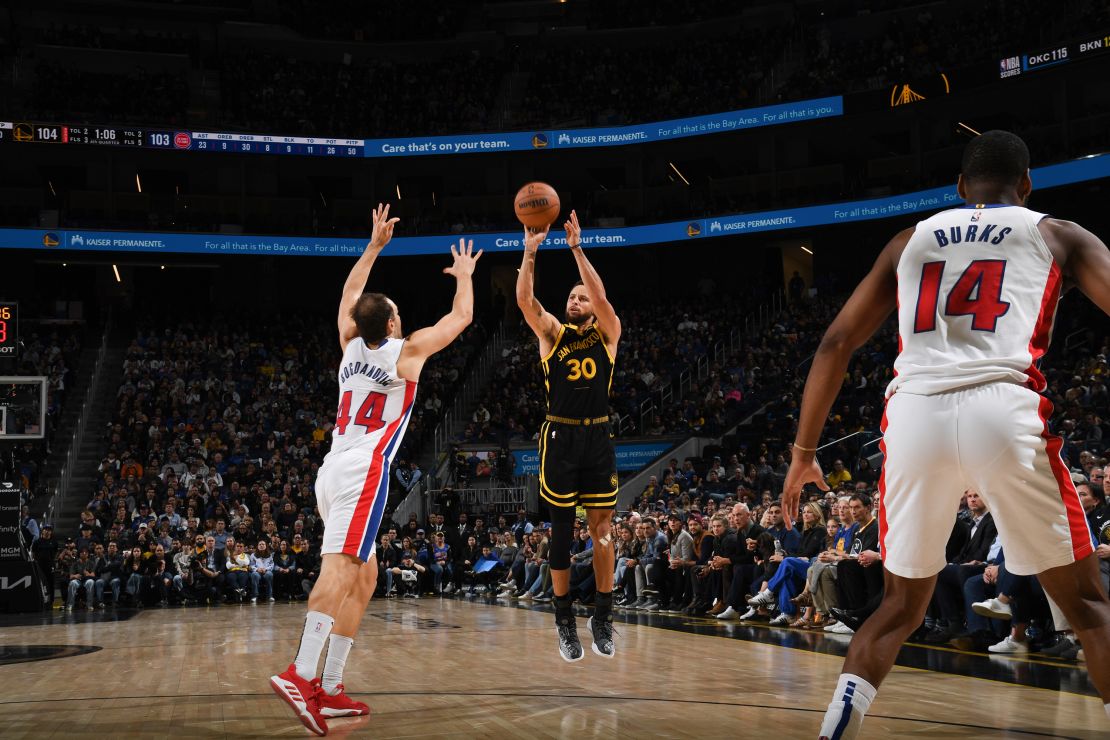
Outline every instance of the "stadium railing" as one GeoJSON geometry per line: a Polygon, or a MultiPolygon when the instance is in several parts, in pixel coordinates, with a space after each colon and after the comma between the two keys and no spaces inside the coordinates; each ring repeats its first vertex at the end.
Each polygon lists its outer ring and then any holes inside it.
{"type": "Polygon", "coordinates": [[[63,508],[77,460],[81,440],[83,439],[87,427],[91,398],[101,376],[108,345],[108,338],[111,326],[111,313],[105,325],[102,339],[95,362],[93,375],[82,399],[78,418],[54,493],[47,509],[46,523],[55,524],[55,513],[63,508]]]}

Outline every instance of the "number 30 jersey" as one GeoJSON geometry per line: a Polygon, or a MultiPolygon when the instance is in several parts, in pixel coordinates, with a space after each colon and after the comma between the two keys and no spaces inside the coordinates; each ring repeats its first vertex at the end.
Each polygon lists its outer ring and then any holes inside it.
{"type": "Polygon", "coordinates": [[[348,451],[355,450],[382,457],[391,462],[404,435],[412,411],[418,383],[398,377],[397,362],[405,340],[388,338],[375,348],[367,347],[362,338],[357,337],[348,343],[338,370],[339,393],[339,405],[329,458],[348,451]]]}
{"type": "Polygon", "coordinates": [[[594,322],[581,332],[573,325],[564,323],[549,354],[541,360],[548,403],[548,415],[578,420],[604,417],[609,415],[609,394],[614,366],[603,335],[594,322]]]}
{"type": "Polygon", "coordinates": [[[895,376],[887,390],[887,398],[897,391],[928,395],[990,382],[1021,384],[1039,392],[1045,390],[1045,380],[1037,366],[1049,345],[1063,276],[1036,225],[1046,216],[1023,207],[977,204],[944,211],[918,223],[901,256],[897,269],[898,289],[899,354],[894,366],[895,376]]]}

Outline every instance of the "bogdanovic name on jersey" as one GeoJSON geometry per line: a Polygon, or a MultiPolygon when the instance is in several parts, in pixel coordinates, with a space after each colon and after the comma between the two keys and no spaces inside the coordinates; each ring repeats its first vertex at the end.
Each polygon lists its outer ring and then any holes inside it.
{"type": "Polygon", "coordinates": [[[382,385],[388,385],[395,380],[388,372],[372,364],[355,361],[347,364],[340,373],[340,383],[356,375],[362,375],[382,385]]]}

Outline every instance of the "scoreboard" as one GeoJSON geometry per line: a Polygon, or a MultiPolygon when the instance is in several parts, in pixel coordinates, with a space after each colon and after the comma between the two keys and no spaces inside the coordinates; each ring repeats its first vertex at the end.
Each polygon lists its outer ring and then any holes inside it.
{"type": "Polygon", "coordinates": [[[1079,60],[1103,54],[1110,53],[1110,32],[1092,35],[1078,42],[1058,45],[1053,47],[1013,56],[999,60],[999,76],[1004,79],[1079,60]]]}
{"type": "Polygon", "coordinates": [[[0,359],[18,358],[19,350],[18,327],[18,303],[9,301],[0,301],[0,359]]]}
{"type": "Polygon", "coordinates": [[[0,122],[0,142],[97,145],[131,148],[298,155],[336,157],[365,157],[365,141],[360,139],[346,139],[229,133],[198,132],[130,127],[118,127],[27,122],[0,122]]]}

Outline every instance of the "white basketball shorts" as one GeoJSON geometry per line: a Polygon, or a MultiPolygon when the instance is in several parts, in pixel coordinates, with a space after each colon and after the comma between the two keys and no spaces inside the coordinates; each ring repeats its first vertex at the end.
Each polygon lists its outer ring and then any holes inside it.
{"type": "Polygon", "coordinates": [[[389,480],[389,463],[380,455],[372,455],[359,451],[349,451],[327,457],[318,472],[315,487],[317,503],[324,526],[322,554],[341,553],[356,557],[366,562],[376,553],[376,534],[381,523],[388,494],[389,480]]]}
{"type": "Polygon", "coordinates": [[[879,483],[880,548],[886,570],[906,578],[924,578],[939,572],[945,565],[945,550],[963,492],[969,489],[977,491],[989,507],[1001,538],[1007,570],[1017,575],[1030,575],[1078,561],[1093,552],[1089,527],[1074,484],[1060,456],[1061,440],[1048,432],[1047,421],[1052,412],[1052,403],[1030,389],[1009,383],[990,383],[945,393],[921,396],[898,391],[888,399],[883,419],[885,461],[879,483]]]}

